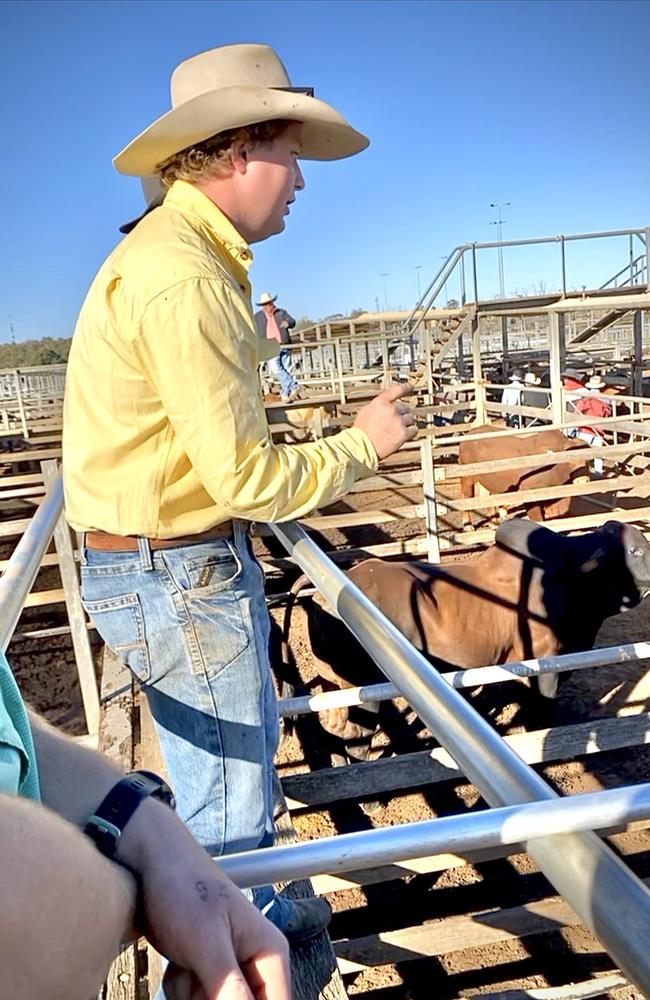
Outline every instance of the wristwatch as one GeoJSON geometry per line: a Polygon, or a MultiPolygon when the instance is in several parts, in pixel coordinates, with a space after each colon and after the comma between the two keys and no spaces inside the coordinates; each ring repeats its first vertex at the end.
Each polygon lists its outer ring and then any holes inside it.
{"type": "Polygon", "coordinates": [[[92,815],[88,819],[84,827],[84,833],[93,840],[100,852],[110,859],[114,859],[119,840],[125,827],[138,807],[144,799],[150,796],[160,800],[174,809],[176,805],[172,790],[162,778],[152,772],[138,770],[126,774],[109,792],[92,815]]]}

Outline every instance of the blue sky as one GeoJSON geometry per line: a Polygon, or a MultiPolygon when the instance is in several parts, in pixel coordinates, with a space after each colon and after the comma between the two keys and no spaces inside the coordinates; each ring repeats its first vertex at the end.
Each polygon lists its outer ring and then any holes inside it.
{"type": "MultiPolygon", "coordinates": [[[[99,265],[118,239],[117,225],[142,210],[139,182],[116,174],[110,159],[134,136],[169,107],[169,77],[175,65],[192,54],[224,43],[266,41],[280,52],[295,85],[311,85],[373,140],[368,152],[336,163],[304,163],[307,189],[299,195],[284,234],[255,247],[254,291],[274,290],[291,313],[316,317],[361,306],[410,307],[416,299],[418,274],[423,288],[448,252],[459,243],[495,239],[493,202],[512,202],[503,212],[505,239],[649,226],[650,2],[632,2],[452,2],[351,0],[238,2],[37,2],[7,0],[0,5],[0,82],[3,94],[2,161],[4,232],[0,286],[0,342],[9,339],[9,315],[17,338],[70,335],[86,289],[99,265]]],[[[552,288],[559,278],[557,247],[505,253],[506,291],[517,292],[543,281],[552,288]]],[[[600,284],[625,261],[627,243],[619,239],[606,248],[575,244],[569,251],[569,284],[600,284]]],[[[496,253],[486,253],[480,263],[481,294],[492,295],[498,290],[496,253]]]]}

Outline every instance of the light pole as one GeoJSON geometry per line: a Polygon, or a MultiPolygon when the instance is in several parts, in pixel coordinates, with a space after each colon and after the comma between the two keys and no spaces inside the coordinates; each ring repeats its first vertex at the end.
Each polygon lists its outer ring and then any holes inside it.
{"type": "MultiPolygon", "coordinates": [[[[446,308],[447,306],[448,299],[447,280],[445,280],[444,285],[444,302],[443,307],[446,308]]],[[[445,261],[448,259],[448,255],[440,255],[437,259],[445,261]]]]}
{"type": "Polygon", "coordinates": [[[417,265],[413,267],[416,271],[417,279],[417,289],[418,297],[417,301],[420,302],[421,296],[420,275],[420,271],[423,265],[417,265]]]}
{"type": "Polygon", "coordinates": [[[388,271],[380,274],[380,276],[383,280],[384,299],[384,303],[385,311],[388,311],[387,286],[386,279],[389,275],[388,271]]]}
{"type": "Polygon", "coordinates": [[[501,210],[504,207],[508,207],[512,204],[509,202],[504,203],[490,203],[490,207],[498,209],[498,218],[489,223],[497,226],[498,240],[498,257],[499,275],[500,297],[503,300],[505,296],[504,267],[503,262],[502,231],[502,226],[507,220],[502,219],[501,210]]]}

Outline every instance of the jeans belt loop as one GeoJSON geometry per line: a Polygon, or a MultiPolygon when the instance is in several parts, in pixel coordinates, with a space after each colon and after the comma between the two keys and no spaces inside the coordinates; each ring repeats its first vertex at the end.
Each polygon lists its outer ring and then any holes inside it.
{"type": "Polygon", "coordinates": [[[141,569],[146,572],[154,570],[151,546],[148,538],[140,536],[137,538],[138,544],[138,549],[141,561],[141,569]]]}

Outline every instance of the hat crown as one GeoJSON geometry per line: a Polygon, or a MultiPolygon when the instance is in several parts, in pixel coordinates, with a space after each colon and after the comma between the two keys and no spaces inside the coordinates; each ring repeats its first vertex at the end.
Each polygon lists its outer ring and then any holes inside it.
{"type": "Polygon", "coordinates": [[[208,50],[182,62],[173,72],[171,80],[171,98],[173,107],[177,107],[205,93],[235,86],[255,86],[269,88],[285,88],[291,86],[291,81],[280,58],[270,46],[259,44],[235,44],[208,50]]]}

